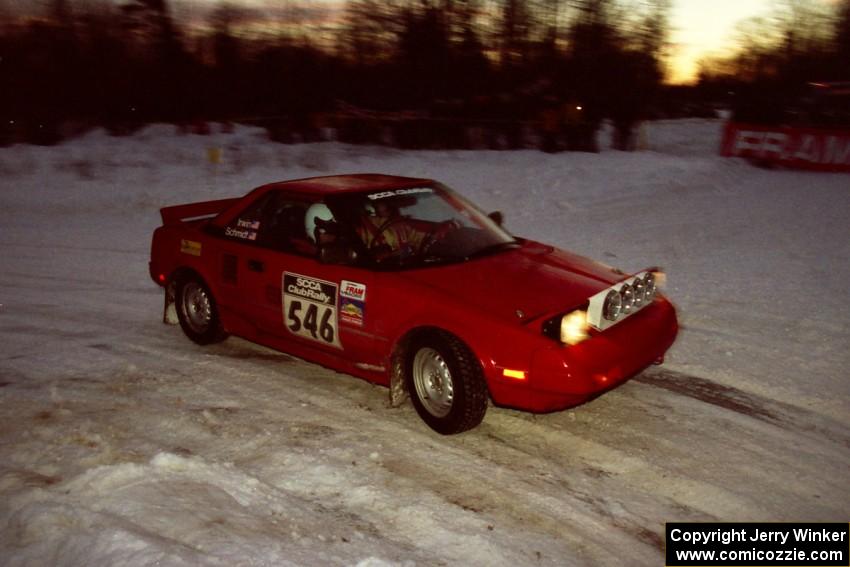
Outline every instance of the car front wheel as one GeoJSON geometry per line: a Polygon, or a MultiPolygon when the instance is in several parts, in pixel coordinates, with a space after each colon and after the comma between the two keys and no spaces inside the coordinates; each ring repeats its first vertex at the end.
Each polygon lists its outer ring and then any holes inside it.
{"type": "Polygon", "coordinates": [[[406,378],[413,405],[422,419],[434,430],[444,435],[458,433],[474,428],[483,420],[487,407],[487,390],[480,364],[470,349],[459,339],[445,332],[431,332],[414,340],[409,351],[406,367],[406,378]]]}
{"type": "Polygon", "coordinates": [[[194,342],[201,345],[211,344],[224,340],[227,336],[222,327],[214,297],[205,283],[198,276],[189,276],[181,279],[177,282],[176,297],[176,307],[179,323],[185,334],[194,342]]]}

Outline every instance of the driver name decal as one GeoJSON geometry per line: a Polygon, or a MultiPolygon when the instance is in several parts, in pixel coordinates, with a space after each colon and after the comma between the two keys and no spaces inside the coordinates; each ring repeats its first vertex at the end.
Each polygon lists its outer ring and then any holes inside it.
{"type": "Polygon", "coordinates": [[[294,273],[284,272],[282,286],[284,324],[290,333],[306,339],[341,348],[338,331],[337,291],[339,287],[334,283],[294,273]]]}
{"type": "Polygon", "coordinates": [[[260,221],[254,220],[250,220],[238,219],[236,227],[226,227],[225,232],[226,236],[254,241],[257,239],[258,231],[260,227],[260,221]]]}

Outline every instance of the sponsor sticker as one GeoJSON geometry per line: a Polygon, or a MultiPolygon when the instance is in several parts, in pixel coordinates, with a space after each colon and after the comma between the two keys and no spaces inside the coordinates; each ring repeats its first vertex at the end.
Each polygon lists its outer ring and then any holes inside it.
{"type": "Polygon", "coordinates": [[[340,295],[347,298],[358,300],[365,301],[366,291],[366,285],[355,282],[342,279],[340,295]]]}
{"type": "Polygon", "coordinates": [[[353,281],[344,280],[341,282],[340,297],[340,321],[353,326],[362,327],[364,323],[365,308],[366,288],[365,284],[361,284],[353,281]]]}
{"type": "Polygon", "coordinates": [[[284,272],[282,278],[283,312],[284,324],[290,333],[306,339],[341,348],[338,331],[337,284],[295,273],[284,272]]]}
{"type": "Polygon", "coordinates": [[[364,323],[365,307],[365,303],[360,301],[344,297],[340,299],[340,321],[346,324],[359,327],[362,327],[364,323]]]}
{"type": "Polygon", "coordinates": [[[180,248],[181,253],[201,257],[202,244],[196,241],[181,239],[180,248]]]}

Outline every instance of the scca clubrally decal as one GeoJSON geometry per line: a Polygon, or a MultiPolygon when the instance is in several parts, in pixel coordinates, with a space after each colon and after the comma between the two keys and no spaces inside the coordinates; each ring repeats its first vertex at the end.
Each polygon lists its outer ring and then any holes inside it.
{"type": "Polygon", "coordinates": [[[283,292],[284,324],[291,333],[304,338],[340,348],[342,348],[338,332],[337,287],[335,283],[317,279],[294,273],[284,272],[282,288],[283,292]]]}

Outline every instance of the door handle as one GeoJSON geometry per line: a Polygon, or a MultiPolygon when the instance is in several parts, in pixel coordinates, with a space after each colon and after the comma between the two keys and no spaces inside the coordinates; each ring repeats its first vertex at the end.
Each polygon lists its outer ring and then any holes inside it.
{"type": "Polygon", "coordinates": [[[248,262],[248,269],[255,272],[264,272],[264,266],[263,262],[258,260],[250,259],[248,262]]]}

